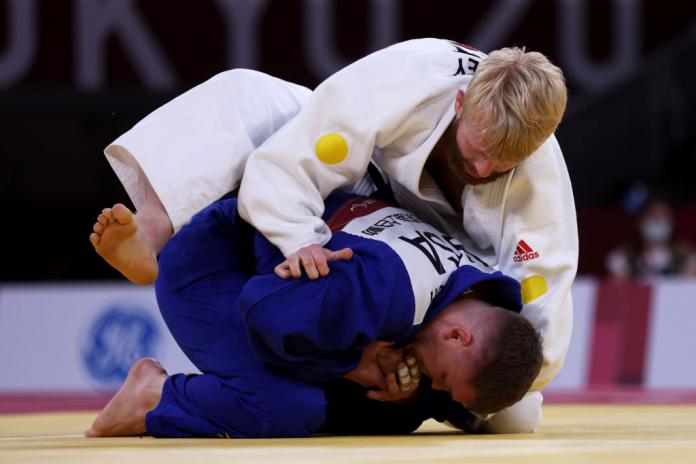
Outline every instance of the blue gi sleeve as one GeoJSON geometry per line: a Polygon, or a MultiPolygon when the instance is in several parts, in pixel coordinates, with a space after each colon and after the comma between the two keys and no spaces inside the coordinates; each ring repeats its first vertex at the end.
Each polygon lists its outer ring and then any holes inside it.
{"type": "Polygon", "coordinates": [[[366,398],[366,389],[352,382],[341,379],[323,385],[327,401],[327,411],[324,423],[319,430],[320,433],[343,435],[362,435],[405,434],[415,431],[426,420],[432,418],[440,422],[445,422],[465,432],[476,432],[476,417],[460,404],[452,400],[447,392],[432,390],[430,379],[423,377],[417,393],[408,403],[379,402],[366,398]]]}
{"type": "Polygon", "coordinates": [[[414,302],[409,279],[402,262],[393,250],[382,243],[338,232],[332,239],[330,246],[334,249],[350,246],[355,254],[349,262],[333,262],[329,276],[316,280],[300,279],[284,280],[272,274],[257,276],[250,280],[240,295],[239,306],[246,323],[250,342],[257,356],[268,366],[279,369],[293,377],[312,382],[320,382],[341,377],[358,366],[362,350],[370,343],[377,340],[397,341],[409,335],[413,326],[414,302]]]}

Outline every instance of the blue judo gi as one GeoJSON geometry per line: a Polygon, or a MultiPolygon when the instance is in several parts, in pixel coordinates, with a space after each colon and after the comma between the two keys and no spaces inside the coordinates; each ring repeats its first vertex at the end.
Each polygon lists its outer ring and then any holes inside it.
{"type": "Polygon", "coordinates": [[[273,267],[285,259],[279,251],[238,216],[235,197],[223,198],[195,216],[166,246],[160,255],[156,294],[161,313],[175,340],[202,374],[174,374],[166,380],[159,405],[145,417],[148,432],[156,437],[303,437],[318,433],[409,433],[430,417],[464,428],[474,418],[445,392],[432,390],[426,377],[415,400],[406,405],[378,402],[366,399],[364,388],[340,378],[358,365],[363,348],[377,339],[405,343],[423,325],[469,288],[475,287],[480,298],[518,312],[521,308],[519,283],[490,269],[448,236],[440,234],[407,212],[369,198],[335,192],[327,198],[324,217],[334,233],[328,249],[353,248],[352,260],[332,262],[329,276],[312,281],[305,278],[284,280],[273,275],[273,267]]]}

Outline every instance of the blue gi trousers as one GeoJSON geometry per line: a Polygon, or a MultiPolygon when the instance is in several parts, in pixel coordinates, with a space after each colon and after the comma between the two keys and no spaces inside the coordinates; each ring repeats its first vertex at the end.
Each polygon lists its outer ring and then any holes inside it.
{"type": "Polygon", "coordinates": [[[246,329],[237,306],[237,299],[243,285],[253,276],[253,263],[246,262],[244,252],[252,251],[253,229],[237,215],[236,198],[228,198],[215,203],[194,217],[191,222],[170,240],[159,256],[160,271],[156,286],[157,301],[166,324],[180,347],[202,374],[174,374],[165,381],[160,404],[146,416],[146,428],[151,435],[167,437],[237,437],[241,438],[304,437],[313,434],[324,422],[326,410],[325,396],[321,387],[274,373],[257,360],[248,341],[246,329]]]}

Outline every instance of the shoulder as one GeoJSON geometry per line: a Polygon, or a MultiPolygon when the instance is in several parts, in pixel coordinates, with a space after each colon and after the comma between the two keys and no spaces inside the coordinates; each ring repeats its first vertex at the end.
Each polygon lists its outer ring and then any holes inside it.
{"type": "MultiPolygon", "coordinates": [[[[475,49],[446,39],[428,38],[423,38],[400,42],[374,52],[354,62],[327,79],[324,83],[330,83],[339,78],[359,74],[360,80],[357,82],[366,85],[377,79],[384,78],[404,80],[411,79],[415,76],[420,76],[418,80],[414,80],[413,85],[417,84],[425,75],[433,79],[441,78],[450,83],[462,78],[470,79],[475,72],[479,64],[485,57],[484,53],[475,49]],[[364,73],[366,66],[372,70],[368,76],[364,73]]],[[[429,85],[434,85],[429,81],[429,85]]]]}

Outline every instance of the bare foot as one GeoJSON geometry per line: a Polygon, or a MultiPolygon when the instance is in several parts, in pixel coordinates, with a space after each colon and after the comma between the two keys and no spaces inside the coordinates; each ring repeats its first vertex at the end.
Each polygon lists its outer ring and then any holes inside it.
{"type": "Polygon", "coordinates": [[[135,216],[127,207],[120,203],[111,208],[105,208],[99,216],[93,227],[93,232],[90,236],[90,240],[98,254],[133,283],[140,285],[148,285],[154,283],[158,274],[156,251],[151,244],[135,216]]]}
{"type": "Polygon", "coordinates": [[[121,388],[100,413],[89,430],[85,432],[85,437],[132,436],[146,434],[145,420],[146,414],[157,406],[161,398],[162,389],[167,376],[166,372],[156,360],[149,358],[143,358],[136,362],[129,371],[127,378],[121,388]]]}

